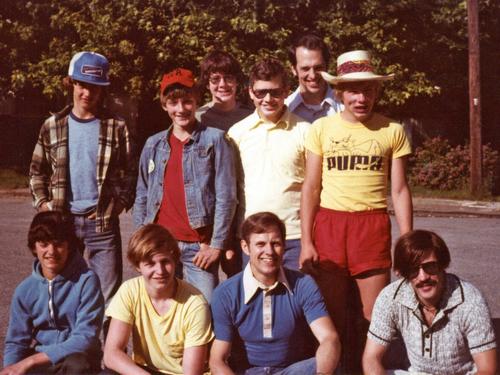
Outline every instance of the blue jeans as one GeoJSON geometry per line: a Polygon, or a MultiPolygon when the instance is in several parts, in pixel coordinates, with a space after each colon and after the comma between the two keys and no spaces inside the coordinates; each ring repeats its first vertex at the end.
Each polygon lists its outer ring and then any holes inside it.
{"type": "Polygon", "coordinates": [[[317,358],[313,357],[308,359],[297,362],[287,367],[253,367],[248,369],[240,375],[312,375],[316,374],[316,359],[317,358]]]}
{"type": "Polygon", "coordinates": [[[176,275],[194,286],[201,291],[205,298],[210,304],[212,293],[213,291],[218,284],[219,280],[218,276],[219,260],[213,264],[206,270],[201,269],[193,264],[193,259],[200,249],[200,244],[197,242],[189,242],[177,241],[181,252],[181,264],[177,266],[176,275]]]}
{"type": "Polygon", "coordinates": [[[299,259],[301,248],[301,244],[300,239],[294,239],[290,240],[285,240],[285,252],[283,258],[283,266],[286,268],[298,271],[299,269],[299,259]]]}
{"type": "Polygon", "coordinates": [[[73,353],[64,358],[56,364],[43,365],[32,367],[27,373],[28,375],[33,374],[33,375],[64,374],[96,374],[100,369],[100,362],[94,358],[88,353],[73,353]]]}
{"type": "MultiPolygon", "coordinates": [[[[300,239],[294,239],[290,240],[285,240],[285,252],[283,256],[283,267],[294,270],[299,271],[299,259],[301,247],[300,239]]],[[[240,249],[242,253],[242,265],[244,269],[249,261],[249,257],[240,249]]]]}
{"type": "Polygon", "coordinates": [[[77,238],[79,239],[81,253],[86,247],[88,254],[88,259],[89,267],[98,275],[106,306],[108,305],[111,299],[121,284],[122,280],[122,251],[121,238],[118,218],[112,219],[111,230],[99,233],[95,231],[95,220],[91,220],[82,215],[73,215],[75,230],[77,238]]]}

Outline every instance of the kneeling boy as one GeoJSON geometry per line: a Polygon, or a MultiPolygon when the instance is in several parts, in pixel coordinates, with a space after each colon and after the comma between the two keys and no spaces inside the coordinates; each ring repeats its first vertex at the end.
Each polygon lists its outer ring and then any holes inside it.
{"type": "Polygon", "coordinates": [[[129,280],[123,283],[106,310],[106,315],[112,317],[104,351],[104,362],[107,368],[122,374],[203,374],[209,343],[212,339],[211,320],[208,304],[199,291],[189,284],[175,277],[175,269],[180,257],[180,251],[176,241],[165,228],[157,224],[147,224],[134,233],[130,240],[127,256],[131,264],[137,269],[141,276],[129,280]],[[131,359],[124,350],[132,333],[133,355],[131,359]]]}
{"type": "Polygon", "coordinates": [[[34,263],[32,275],[19,284],[15,291],[12,301],[4,354],[4,369],[0,374],[35,372],[39,374],[88,374],[99,370],[100,350],[99,334],[102,323],[104,308],[104,301],[100,289],[99,279],[93,271],[88,268],[85,261],[75,248],[74,229],[70,223],[59,211],[39,212],[32,221],[28,235],[28,245],[36,259],[34,263]]]}

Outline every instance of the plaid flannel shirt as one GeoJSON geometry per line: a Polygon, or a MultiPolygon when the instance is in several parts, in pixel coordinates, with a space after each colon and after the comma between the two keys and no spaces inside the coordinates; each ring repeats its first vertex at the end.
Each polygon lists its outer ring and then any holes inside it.
{"type": "MultiPolygon", "coordinates": [[[[100,129],[98,146],[97,171],[98,200],[96,210],[96,232],[109,231],[111,218],[115,215],[115,204],[118,200],[127,210],[132,206],[135,198],[135,187],[137,175],[137,164],[126,125],[123,120],[105,116],[100,121],[100,129]]],[[[38,209],[44,202],[51,202],[51,210],[68,211],[67,193],[68,183],[68,117],[72,107],[69,106],[49,118],[43,124],[34,150],[30,167],[30,189],[33,196],[33,205],[38,209]]]]}

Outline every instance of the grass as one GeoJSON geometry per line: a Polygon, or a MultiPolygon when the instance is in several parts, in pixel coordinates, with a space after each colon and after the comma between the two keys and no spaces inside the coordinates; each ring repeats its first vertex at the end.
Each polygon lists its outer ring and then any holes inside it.
{"type": "Polygon", "coordinates": [[[500,201],[500,195],[493,195],[490,193],[484,193],[477,196],[473,196],[468,189],[454,190],[433,190],[429,189],[419,186],[411,186],[412,196],[417,197],[427,198],[448,199],[464,200],[487,201],[492,201],[496,202],[500,201]]]}
{"type": "Polygon", "coordinates": [[[0,168],[0,189],[9,189],[28,188],[29,180],[28,176],[14,169],[6,168],[0,168]]]}

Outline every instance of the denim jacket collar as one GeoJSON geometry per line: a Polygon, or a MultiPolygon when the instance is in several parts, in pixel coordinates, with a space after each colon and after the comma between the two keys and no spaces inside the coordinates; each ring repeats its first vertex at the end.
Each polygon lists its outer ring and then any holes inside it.
{"type": "MultiPolygon", "coordinates": [[[[206,128],[206,126],[200,123],[200,122],[196,120],[196,125],[191,135],[190,136],[189,140],[186,144],[198,143],[198,142],[200,138],[200,134],[202,129],[206,128]]],[[[173,130],[173,125],[170,125],[167,130],[165,139],[163,141],[169,149],[170,147],[168,143],[168,139],[170,136],[173,130]]]]}

